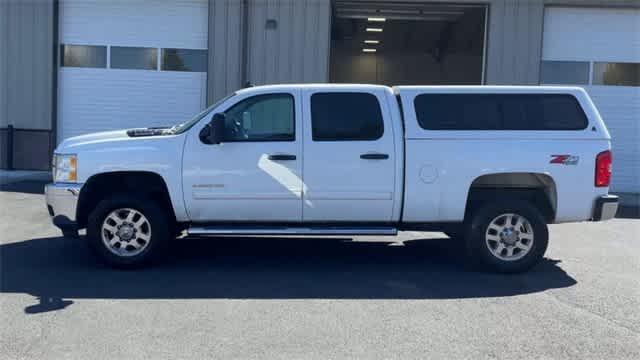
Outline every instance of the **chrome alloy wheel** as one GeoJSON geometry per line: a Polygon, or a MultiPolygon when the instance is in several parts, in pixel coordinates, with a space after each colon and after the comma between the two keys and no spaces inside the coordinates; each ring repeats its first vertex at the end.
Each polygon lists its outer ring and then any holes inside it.
{"type": "Polygon", "coordinates": [[[151,227],[147,218],[140,212],[134,209],[128,208],[121,208],[113,211],[107,216],[103,222],[101,230],[102,240],[107,249],[116,255],[125,257],[138,255],[147,247],[151,239],[151,227]]]}
{"type": "Polygon", "coordinates": [[[501,260],[508,261],[513,261],[521,259],[529,253],[533,247],[534,239],[533,227],[529,221],[524,217],[520,215],[511,213],[507,213],[495,217],[488,226],[485,236],[485,242],[492,255],[501,260]]]}

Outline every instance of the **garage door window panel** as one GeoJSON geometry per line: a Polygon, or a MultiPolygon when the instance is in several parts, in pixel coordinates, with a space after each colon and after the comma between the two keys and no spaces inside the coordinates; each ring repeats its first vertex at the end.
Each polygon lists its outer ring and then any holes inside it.
{"type": "Polygon", "coordinates": [[[162,70],[167,71],[178,71],[201,72],[207,72],[207,50],[185,49],[162,49],[162,70]]]}
{"type": "Polygon", "coordinates": [[[61,47],[61,65],[64,67],[76,67],[99,68],[106,68],[107,50],[106,46],[76,45],[63,44],[61,47]]]}
{"type": "Polygon", "coordinates": [[[312,136],[313,141],[373,141],[382,137],[384,130],[383,120],[380,105],[375,95],[366,93],[316,93],[311,96],[312,136]]]}
{"type": "Polygon", "coordinates": [[[111,46],[110,51],[110,67],[116,69],[126,69],[149,70],[157,70],[158,66],[157,52],[157,48],[137,47],[127,47],[111,46]]]}
{"type": "Polygon", "coordinates": [[[640,86],[640,63],[616,63],[594,62],[593,79],[593,85],[625,86],[640,86]]]}
{"type": "Polygon", "coordinates": [[[295,141],[295,127],[294,100],[292,95],[288,94],[268,94],[251,97],[240,102],[225,112],[225,132],[224,141],[229,142],[256,141],[295,141]]]}
{"type": "Polygon", "coordinates": [[[567,61],[542,61],[541,66],[541,84],[568,84],[587,85],[589,82],[589,70],[590,65],[589,62],[567,61]]]}

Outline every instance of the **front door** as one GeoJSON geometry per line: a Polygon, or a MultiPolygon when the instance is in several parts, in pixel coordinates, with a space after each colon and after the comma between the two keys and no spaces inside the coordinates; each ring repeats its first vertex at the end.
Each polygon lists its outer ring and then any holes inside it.
{"type": "Polygon", "coordinates": [[[329,91],[321,89],[306,89],[303,94],[305,124],[311,124],[304,127],[304,157],[303,174],[304,178],[303,217],[304,222],[388,222],[392,220],[396,179],[396,155],[394,151],[394,139],[390,113],[386,105],[384,90],[355,90],[329,91]]]}
{"type": "Polygon", "coordinates": [[[213,145],[205,144],[199,139],[199,132],[211,118],[213,113],[189,131],[184,153],[183,168],[183,189],[185,201],[190,218],[196,222],[216,221],[287,222],[298,222],[302,220],[301,200],[302,192],[302,147],[299,105],[297,101],[297,91],[272,92],[267,93],[237,95],[224,103],[214,112],[224,112],[226,117],[225,134],[222,144],[213,145]]]}

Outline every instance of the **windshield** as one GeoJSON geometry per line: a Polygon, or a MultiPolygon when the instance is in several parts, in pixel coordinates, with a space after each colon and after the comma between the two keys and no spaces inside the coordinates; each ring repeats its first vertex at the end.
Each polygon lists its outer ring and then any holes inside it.
{"type": "Polygon", "coordinates": [[[174,126],[170,129],[171,133],[175,134],[179,134],[184,132],[188,130],[206,116],[214,109],[222,103],[228,99],[236,95],[236,93],[234,92],[221,99],[205,109],[189,120],[180,124],[174,126]]]}

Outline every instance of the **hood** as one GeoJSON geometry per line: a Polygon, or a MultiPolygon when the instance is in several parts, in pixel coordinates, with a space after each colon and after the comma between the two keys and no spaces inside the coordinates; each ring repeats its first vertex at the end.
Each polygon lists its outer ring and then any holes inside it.
{"type": "Polygon", "coordinates": [[[73,152],[73,149],[78,147],[87,145],[109,143],[119,141],[126,141],[141,137],[162,136],[171,134],[167,128],[144,128],[142,129],[128,129],[100,132],[92,133],[73,137],[65,139],[58,147],[56,151],[61,153],[68,152],[73,152]]]}

